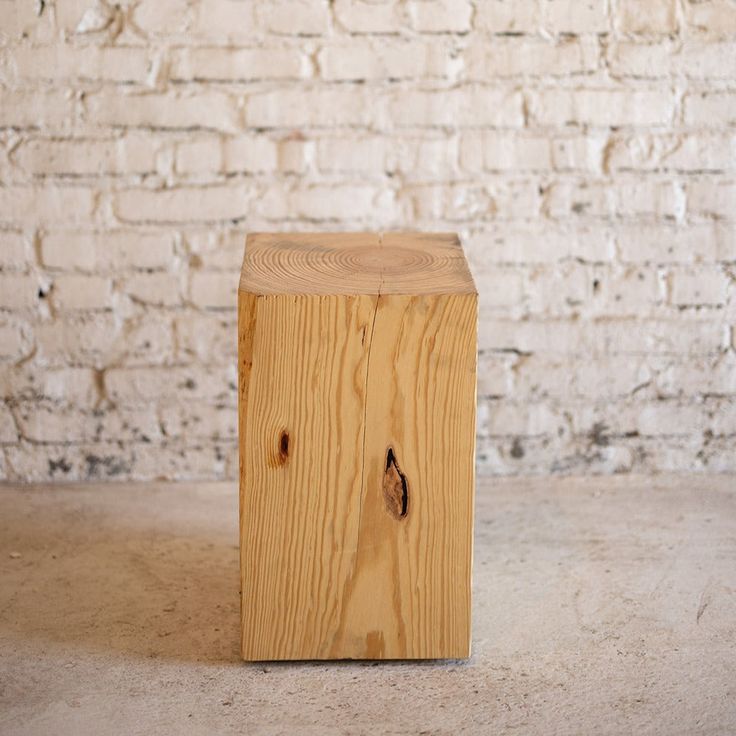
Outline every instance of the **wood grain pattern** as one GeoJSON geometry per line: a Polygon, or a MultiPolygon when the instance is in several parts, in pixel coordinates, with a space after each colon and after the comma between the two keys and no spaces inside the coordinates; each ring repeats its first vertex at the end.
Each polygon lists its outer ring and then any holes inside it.
{"type": "MultiPolygon", "coordinates": [[[[474,476],[477,295],[447,273],[418,278],[421,293],[321,293],[293,293],[282,279],[283,293],[250,293],[247,259],[239,299],[241,501],[242,650],[244,659],[409,658],[468,657],[470,637],[470,587],[474,476]]],[[[383,235],[383,263],[377,284],[409,282],[409,274],[396,271],[383,235]]],[[[423,250],[411,236],[403,236],[399,248],[423,250]]],[[[308,236],[307,248],[314,248],[314,236],[308,236]]],[[[300,236],[289,235],[292,249],[300,236]]],[[[296,277],[300,290],[306,280],[296,277]]]]}
{"type": "Polygon", "coordinates": [[[272,294],[294,293],[311,294],[392,294],[475,293],[475,287],[457,235],[449,233],[256,233],[249,234],[241,276],[240,288],[251,293],[272,294]]]}

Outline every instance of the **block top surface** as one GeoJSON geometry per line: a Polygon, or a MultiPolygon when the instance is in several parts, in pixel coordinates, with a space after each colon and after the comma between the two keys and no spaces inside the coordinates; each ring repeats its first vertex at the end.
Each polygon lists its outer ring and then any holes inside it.
{"type": "Polygon", "coordinates": [[[450,233],[416,233],[254,233],[248,235],[240,282],[240,290],[260,294],[313,294],[317,295],[380,294],[430,294],[477,293],[458,236],[450,233]]]}

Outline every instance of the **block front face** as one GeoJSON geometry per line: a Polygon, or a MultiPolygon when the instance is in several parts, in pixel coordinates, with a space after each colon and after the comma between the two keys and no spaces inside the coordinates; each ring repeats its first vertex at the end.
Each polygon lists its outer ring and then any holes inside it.
{"type": "Polygon", "coordinates": [[[239,307],[241,500],[242,650],[244,659],[406,658],[463,657],[469,654],[475,423],[477,296],[473,293],[348,295],[256,294],[241,290],[239,307]]]}

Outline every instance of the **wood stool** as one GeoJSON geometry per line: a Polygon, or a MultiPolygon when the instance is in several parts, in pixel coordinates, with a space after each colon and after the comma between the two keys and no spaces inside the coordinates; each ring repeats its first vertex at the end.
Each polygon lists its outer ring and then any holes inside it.
{"type": "Polygon", "coordinates": [[[450,234],[258,234],[248,235],[239,291],[239,410],[242,657],[246,660],[460,658],[469,657],[476,400],[477,293],[457,236],[450,234]]]}

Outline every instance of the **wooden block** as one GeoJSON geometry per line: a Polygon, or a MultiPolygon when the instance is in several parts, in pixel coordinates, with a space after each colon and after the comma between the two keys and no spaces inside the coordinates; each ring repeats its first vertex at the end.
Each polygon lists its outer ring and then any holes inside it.
{"type": "Polygon", "coordinates": [[[469,656],[476,393],[477,294],[457,236],[447,234],[254,234],[248,236],[239,294],[240,529],[242,596],[242,657],[247,660],[326,659],[463,658],[469,656]]]}

